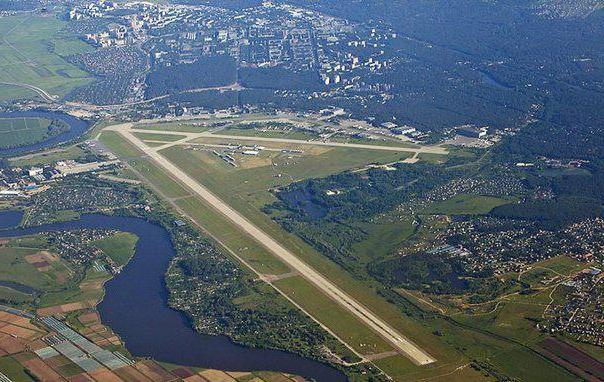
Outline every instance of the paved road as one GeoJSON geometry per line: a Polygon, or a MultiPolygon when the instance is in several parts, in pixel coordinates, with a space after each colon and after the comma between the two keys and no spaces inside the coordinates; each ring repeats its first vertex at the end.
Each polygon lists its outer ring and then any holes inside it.
{"type": "Polygon", "coordinates": [[[49,102],[53,102],[53,104],[56,100],[55,98],[44,90],[38,87],[29,84],[23,83],[22,83],[0,82],[0,84],[12,86],[25,88],[33,91],[37,93],[40,97],[49,102]]]}
{"type": "Polygon", "coordinates": [[[446,155],[448,152],[445,148],[438,146],[412,146],[406,147],[379,145],[362,144],[338,142],[320,141],[311,141],[294,139],[265,137],[257,136],[246,136],[234,135],[216,134],[208,132],[195,133],[174,131],[159,131],[133,128],[129,131],[140,133],[150,133],[168,135],[178,135],[186,137],[187,139],[168,143],[160,148],[161,149],[187,141],[199,138],[208,138],[229,139],[235,141],[249,141],[262,142],[285,143],[304,145],[324,146],[335,147],[354,148],[375,150],[399,152],[426,153],[446,155]]]}
{"type": "Polygon", "coordinates": [[[81,102],[66,102],[67,105],[74,106],[96,110],[108,110],[151,103],[163,99],[168,98],[176,94],[191,93],[197,93],[207,91],[241,91],[247,89],[238,83],[234,83],[229,85],[191,89],[172,94],[168,94],[142,100],[122,103],[121,104],[101,105],[92,104],[81,102]]]}
{"type": "Polygon", "coordinates": [[[131,133],[131,124],[114,125],[106,129],[116,131],[142,151],[149,157],[183,183],[195,193],[220,212],[239,228],[257,240],[292,269],[298,272],[332,299],[350,312],[374,331],[389,342],[395,349],[408,357],[417,364],[424,365],[436,362],[433,358],[373,313],[344,292],[322,275],[304,262],[228,205],[199,183],[158,153],[156,148],[149,147],[131,133]]]}

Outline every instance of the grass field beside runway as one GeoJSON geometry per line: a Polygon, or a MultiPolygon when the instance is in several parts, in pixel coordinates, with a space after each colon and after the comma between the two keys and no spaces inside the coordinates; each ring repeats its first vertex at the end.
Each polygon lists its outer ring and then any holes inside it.
{"type": "MultiPolygon", "coordinates": [[[[256,208],[260,208],[268,202],[275,200],[269,189],[289,184],[293,182],[314,177],[321,177],[365,165],[369,163],[388,163],[409,157],[410,153],[384,152],[380,151],[310,146],[299,148],[294,145],[277,145],[277,151],[263,151],[257,156],[247,156],[239,154],[232,154],[236,159],[239,167],[234,167],[220,159],[209,150],[188,150],[181,146],[175,146],[164,149],[160,153],[197,180],[203,179],[203,184],[221,196],[228,199],[237,198],[243,198],[252,203],[256,208]],[[300,149],[301,153],[282,152],[278,151],[287,149],[294,150],[300,149]]],[[[265,147],[274,147],[271,143],[265,147]]],[[[227,143],[223,141],[210,143],[227,143]]]]}
{"type": "MultiPolygon", "coordinates": [[[[338,266],[319,254],[298,238],[287,233],[273,223],[268,216],[258,211],[258,206],[263,205],[266,198],[254,196],[256,202],[251,203],[244,198],[245,194],[223,199],[244,215],[260,228],[287,248],[297,254],[314,268],[329,276],[330,280],[395,328],[409,337],[439,361],[428,367],[418,367],[403,356],[394,356],[374,361],[386,372],[399,380],[416,380],[424,378],[439,381],[456,381],[460,380],[489,381],[493,379],[468,366],[471,359],[478,358],[497,359],[493,363],[507,372],[513,372],[513,362],[519,357],[524,357],[540,367],[550,369],[544,375],[550,376],[555,375],[562,381],[569,380],[569,374],[548,362],[529,350],[478,331],[460,325],[414,308],[402,309],[390,303],[376,292],[377,286],[369,280],[356,280],[338,266]]],[[[224,235],[229,224],[221,215],[203,202],[194,197],[185,197],[174,201],[178,206],[204,225],[211,228],[213,234],[223,234],[221,241],[228,247],[236,252],[249,247],[241,245],[240,240],[245,240],[246,235],[242,235],[235,227],[231,234],[224,235]]],[[[314,288],[298,276],[277,281],[277,284],[286,284],[293,291],[300,289],[299,295],[308,295],[308,290],[314,288]]],[[[141,153],[136,154],[136,148],[122,140],[117,146],[130,156],[140,159],[141,153]]],[[[319,303],[306,306],[312,314],[325,314],[326,305],[319,303]]],[[[159,184],[159,188],[183,187],[171,179],[172,184],[159,184]]],[[[152,162],[147,165],[150,172],[161,171],[152,162]]],[[[350,337],[360,332],[359,328],[354,327],[349,330],[350,337]]],[[[207,168],[211,162],[205,163],[194,162],[200,168],[207,168]]],[[[516,375],[532,375],[529,371],[522,369],[516,375]]],[[[242,251],[253,259],[258,253],[242,251]]],[[[208,174],[201,172],[196,175],[201,176],[208,178],[208,174]]],[[[219,162],[214,162],[218,167],[223,165],[219,162]]],[[[335,325],[335,329],[347,326],[335,325]]],[[[118,142],[119,136],[112,136],[118,142]]],[[[224,192],[232,191],[225,187],[224,192]]]]}
{"type": "Polygon", "coordinates": [[[142,140],[156,141],[171,142],[186,138],[186,136],[182,135],[165,134],[155,133],[134,133],[134,135],[138,138],[142,140]]]}

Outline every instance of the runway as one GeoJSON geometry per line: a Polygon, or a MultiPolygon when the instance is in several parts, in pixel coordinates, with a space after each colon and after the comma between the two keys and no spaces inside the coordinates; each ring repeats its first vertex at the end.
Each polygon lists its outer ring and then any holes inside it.
{"type": "MultiPolygon", "coordinates": [[[[216,196],[209,190],[157,152],[165,146],[152,148],[136,137],[132,132],[150,132],[147,130],[131,129],[132,124],[123,124],[109,127],[105,129],[116,131],[164,169],[189,188],[193,192],[226,217],[242,231],[254,238],[278,258],[288,265],[291,269],[296,271],[337,303],[346,309],[392,345],[395,349],[409,358],[415,363],[422,366],[437,361],[372,312],[343,291],[324,276],[304,262],[259,228],[254,225],[238,212],[216,196]]],[[[418,151],[413,149],[383,146],[344,144],[336,144],[350,147],[367,146],[366,149],[375,149],[379,147],[389,150],[397,150],[418,151]]],[[[204,135],[204,133],[175,133],[179,135],[186,135],[189,140],[204,135]]],[[[285,140],[286,142],[299,143],[305,141],[285,140]]],[[[179,141],[167,143],[169,145],[183,143],[179,141]]],[[[216,136],[205,133],[212,138],[216,136]]],[[[153,133],[164,134],[156,131],[153,133]]],[[[243,137],[233,137],[239,139],[243,137]]]]}

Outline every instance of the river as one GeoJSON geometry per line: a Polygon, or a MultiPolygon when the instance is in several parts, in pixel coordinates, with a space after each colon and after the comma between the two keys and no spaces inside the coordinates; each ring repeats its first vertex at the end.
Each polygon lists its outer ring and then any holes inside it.
{"type": "Polygon", "coordinates": [[[0,149],[0,157],[9,157],[21,155],[31,152],[37,151],[71,141],[81,136],[87,131],[89,124],[85,121],[79,119],[67,114],[57,112],[43,111],[26,111],[24,112],[12,112],[0,113],[0,118],[24,118],[33,117],[44,118],[52,120],[61,120],[69,125],[69,130],[50,137],[44,141],[9,149],[0,149]]]}
{"type": "MultiPolygon", "coordinates": [[[[123,270],[105,285],[106,295],[98,307],[103,323],[111,327],[125,342],[127,348],[133,355],[188,366],[240,371],[259,370],[270,370],[291,373],[321,381],[346,381],[345,375],[332,367],[282,351],[249,348],[235,344],[224,336],[207,336],[194,331],[183,313],[171,309],[168,305],[168,294],[164,281],[164,275],[171,259],[175,254],[168,232],[160,226],[138,218],[88,214],[75,221],[56,223],[30,228],[13,228],[0,230],[0,237],[13,237],[48,231],[57,231],[81,229],[112,229],[133,233],[139,237],[134,257],[123,270]]],[[[16,220],[14,212],[0,212],[0,229],[14,224],[16,220]]]]}

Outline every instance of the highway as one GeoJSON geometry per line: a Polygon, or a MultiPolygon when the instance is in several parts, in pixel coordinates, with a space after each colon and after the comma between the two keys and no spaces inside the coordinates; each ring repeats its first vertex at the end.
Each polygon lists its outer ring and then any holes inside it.
{"type": "MultiPolygon", "coordinates": [[[[239,213],[216,196],[210,191],[157,152],[165,146],[153,148],[149,147],[132,133],[136,131],[151,132],[147,130],[130,129],[133,124],[122,124],[108,127],[105,129],[117,132],[185,185],[193,192],[226,217],[242,231],[254,238],[292,269],[298,272],[316,287],[355,316],[392,345],[399,352],[405,355],[415,363],[419,365],[425,365],[437,361],[372,312],[343,291],[321,274],[300,259],[239,213]]],[[[174,134],[190,136],[200,134],[193,134],[176,132],[174,134]]],[[[371,149],[376,149],[376,146],[366,145],[371,149]]],[[[163,134],[165,132],[153,131],[153,133],[163,134]]],[[[238,135],[236,139],[242,139],[238,135]]],[[[347,146],[351,145],[341,144],[347,146]]]]}

